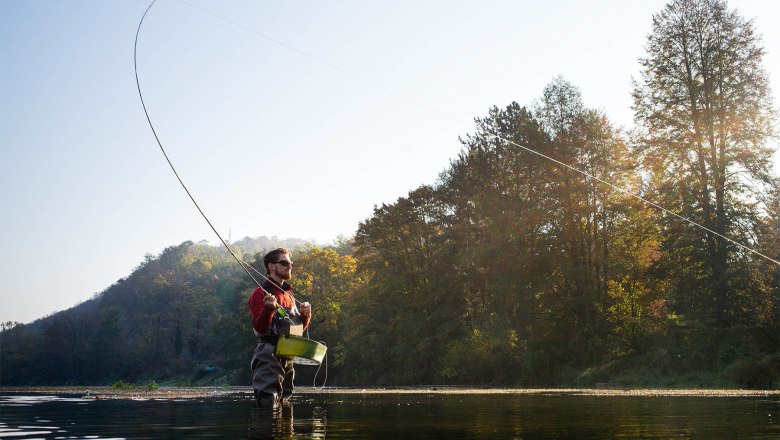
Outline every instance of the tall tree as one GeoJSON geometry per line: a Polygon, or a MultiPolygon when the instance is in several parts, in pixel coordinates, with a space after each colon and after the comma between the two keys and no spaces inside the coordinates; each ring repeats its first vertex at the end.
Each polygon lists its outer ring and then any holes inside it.
{"type": "Polygon", "coordinates": [[[750,256],[724,237],[729,237],[749,245],[754,244],[754,225],[761,222],[755,215],[761,190],[755,191],[756,185],[769,182],[769,167],[772,151],[767,145],[775,118],[767,75],[762,66],[764,52],[752,22],[743,18],[722,0],[672,0],[653,20],[652,31],[647,40],[647,56],[640,61],[643,69],[640,80],[635,83],[633,95],[636,121],[642,130],[641,150],[658,201],[674,212],[691,219],[709,229],[704,231],[670,217],[664,217],[667,274],[673,279],[671,296],[675,307],[681,312],[704,311],[705,321],[718,327],[728,327],[740,318],[739,308],[733,305],[749,300],[750,292],[756,286],[738,286],[735,282],[746,269],[750,256]]]}
{"type": "Polygon", "coordinates": [[[441,256],[439,242],[442,230],[438,220],[440,207],[433,190],[429,187],[423,186],[411,192],[408,197],[399,199],[396,203],[375,208],[374,215],[360,224],[355,240],[358,276],[365,281],[346,308],[349,327],[346,331],[345,342],[348,346],[347,361],[353,365],[364,365],[363,369],[353,371],[353,377],[359,381],[373,380],[387,384],[431,381],[437,368],[437,357],[433,354],[449,337],[458,314],[453,317],[450,305],[451,297],[436,286],[442,279],[436,276],[445,271],[436,269],[441,256]]]}
{"type": "Polygon", "coordinates": [[[551,184],[544,159],[526,152],[523,146],[547,153],[550,144],[538,121],[527,108],[512,103],[505,108],[492,107],[487,116],[476,119],[478,130],[462,139],[463,151],[442,176],[439,190],[446,205],[444,211],[445,242],[450,287],[448,294],[462,305],[465,330],[462,335],[449,343],[444,366],[444,378],[467,384],[476,377],[487,383],[519,383],[521,374],[517,369],[528,339],[536,327],[537,317],[547,314],[536,307],[538,294],[546,289],[550,265],[550,245],[544,232],[548,224],[549,188],[551,184]],[[464,357],[472,357],[471,362],[463,362],[464,357]]]}

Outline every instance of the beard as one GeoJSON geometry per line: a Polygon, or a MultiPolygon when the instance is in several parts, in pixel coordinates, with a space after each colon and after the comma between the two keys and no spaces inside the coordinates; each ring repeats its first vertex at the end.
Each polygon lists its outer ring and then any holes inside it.
{"type": "Polygon", "coordinates": [[[271,273],[280,279],[286,281],[290,279],[291,277],[291,270],[285,270],[272,270],[272,272],[271,273]]]}

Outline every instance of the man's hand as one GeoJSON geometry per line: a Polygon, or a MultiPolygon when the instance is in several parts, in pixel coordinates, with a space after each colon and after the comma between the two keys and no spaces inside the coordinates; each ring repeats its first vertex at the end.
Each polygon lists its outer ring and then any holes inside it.
{"type": "Polygon", "coordinates": [[[301,308],[300,310],[302,315],[307,316],[311,314],[311,304],[308,302],[304,302],[302,303],[301,304],[301,308]]]}
{"type": "Polygon", "coordinates": [[[266,293],[263,298],[264,305],[266,309],[272,310],[276,310],[278,306],[278,304],[275,296],[269,293],[266,293]]]}

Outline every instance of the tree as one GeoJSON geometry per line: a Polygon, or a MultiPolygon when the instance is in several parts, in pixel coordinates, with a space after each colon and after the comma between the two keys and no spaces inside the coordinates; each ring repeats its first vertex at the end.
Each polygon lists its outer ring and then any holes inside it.
{"type": "Polygon", "coordinates": [[[641,60],[643,71],[633,93],[636,122],[641,129],[640,151],[652,185],[652,194],[661,205],[706,227],[706,232],[670,216],[662,216],[665,258],[661,267],[672,281],[669,294],[677,311],[683,313],[700,313],[705,322],[720,327],[727,327],[742,320],[757,287],[747,274],[753,257],[724,237],[729,237],[750,246],[755,244],[755,225],[761,223],[759,201],[762,195],[762,185],[769,182],[769,167],[772,151],[767,145],[775,118],[767,76],[762,66],[764,52],[752,22],[744,19],[722,0],[672,0],[653,20],[652,31],[647,40],[647,56],[641,60]]]}
{"type": "Polygon", "coordinates": [[[447,268],[443,271],[451,303],[462,309],[463,328],[453,334],[444,357],[443,374],[445,379],[462,383],[470,383],[477,379],[486,383],[522,383],[524,372],[520,371],[520,359],[529,341],[533,339],[540,322],[549,318],[547,311],[539,308],[538,297],[548,289],[552,258],[548,237],[551,178],[548,161],[523,149],[527,146],[543,153],[550,153],[549,138],[532,112],[515,102],[504,108],[492,107],[487,116],[476,119],[477,131],[462,139],[463,151],[442,176],[438,189],[445,204],[443,222],[445,250],[447,268]],[[485,355],[472,356],[469,362],[462,362],[470,348],[485,355]]]}
{"type": "Polygon", "coordinates": [[[635,164],[619,131],[613,128],[605,116],[584,106],[578,89],[561,78],[556,78],[546,87],[536,112],[543,128],[550,140],[552,154],[564,163],[587,173],[590,177],[563,166],[552,164],[549,169],[551,174],[548,235],[553,257],[552,287],[542,299],[563,318],[557,324],[563,328],[567,323],[574,326],[563,331],[579,366],[588,365],[604,352],[608,325],[601,311],[610,306],[609,285],[621,276],[613,255],[622,255],[624,246],[631,245],[636,238],[627,236],[624,229],[638,218],[630,208],[636,208],[635,201],[598,181],[605,181],[622,188],[637,188],[635,164]]]}
{"type": "Polygon", "coordinates": [[[360,224],[355,240],[355,257],[358,261],[357,274],[364,281],[345,308],[345,313],[349,318],[349,328],[345,330],[346,359],[352,370],[351,375],[358,383],[372,381],[385,384],[430,382],[435,375],[437,358],[435,352],[449,336],[458,315],[452,316],[446,303],[451,300],[441,293],[451,293],[437,287],[440,280],[436,275],[446,271],[436,269],[441,256],[439,242],[442,229],[439,222],[437,199],[431,187],[423,186],[413,191],[393,204],[375,208],[373,216],[360,224]]]}
{"type": "Polygon", "coordinates": [[[44,342],[43,349],[45,354],[46,364],[44,368],[48,369],[49,377],[58,382],[77,383],[82,382],[85,378],[88,359],[89,342],[96,326],[94,317],[86,310],[75,307],[55,315],[44,324],[43,335],[44,342]]]}
{"type": "Polygon", "coordinates": [[[45,368],[43,360],[47,358],[42,355],[42,338],[39,332],[31,330],[30,326],[17,322],[8,321],[0,323],[0,385],[4,386],[13,385],[32,385],[51,380],[46,374],[49,370],[45,368]]]}
{"type": "Polygon", "coordinates": [[[120,348],[121,335],[119,322],[120,312],[117,307],[106,307],[100,313],[99,322],[95,331],[90,340],[88,350],[87,348],[88,358],[92,360],[88,366],[90,371],[90,378],[94,380],[105,379],[110,379],[116,376],[121,367],[122,355],[120,348]]]}

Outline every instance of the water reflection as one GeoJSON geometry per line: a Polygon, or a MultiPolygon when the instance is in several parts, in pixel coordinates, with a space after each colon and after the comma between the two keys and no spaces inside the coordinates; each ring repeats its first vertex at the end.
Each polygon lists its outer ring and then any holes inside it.
{"type": "Polygon", "coordinates": [[[677,438],[729,439],[734,437],[753,439],[780,439],[780,398],[776,396],[730,397],[604,397],[569,394],[497,395],[391,394],[296,394],[291,403],[272,410],[255,409],[254,399],[245,393],[215,397],[178,400],[166,399],[124,400],[68,398],[37,395],[0,395],[0,438],[136,439],[265,438],[288,439],[311,438],[361,439],[422,438],[509,438],[526,439],[677,438]]]}
{"type": "Polygon", "coordinates": [[[313,439],[324,439],[326,434],[326,412],[324,408],[317,406],[313,408],[311,418],[297,421],[294,418],[294,404],[292,400],[274,408],[251,408],[248,439],[252,440],[265,439],[285,439],[303,436],[313,439]]]}
{"type": "MultiPolygon", "coordinates": [[[[87,437],[68,435],[68,429],[59,422],[35,415],[30,418],[18,420],[15,424],[12,414],[25,411],[51,402],[75,405],[86,405],[85,400],[78,398],[69,398],[47,395],[29,395],[25,396],[0,396],[0,438],[59,438],[78,439],[87,437]]],[[[98,437],[107,439],[110,437],[98,437]]]]}

